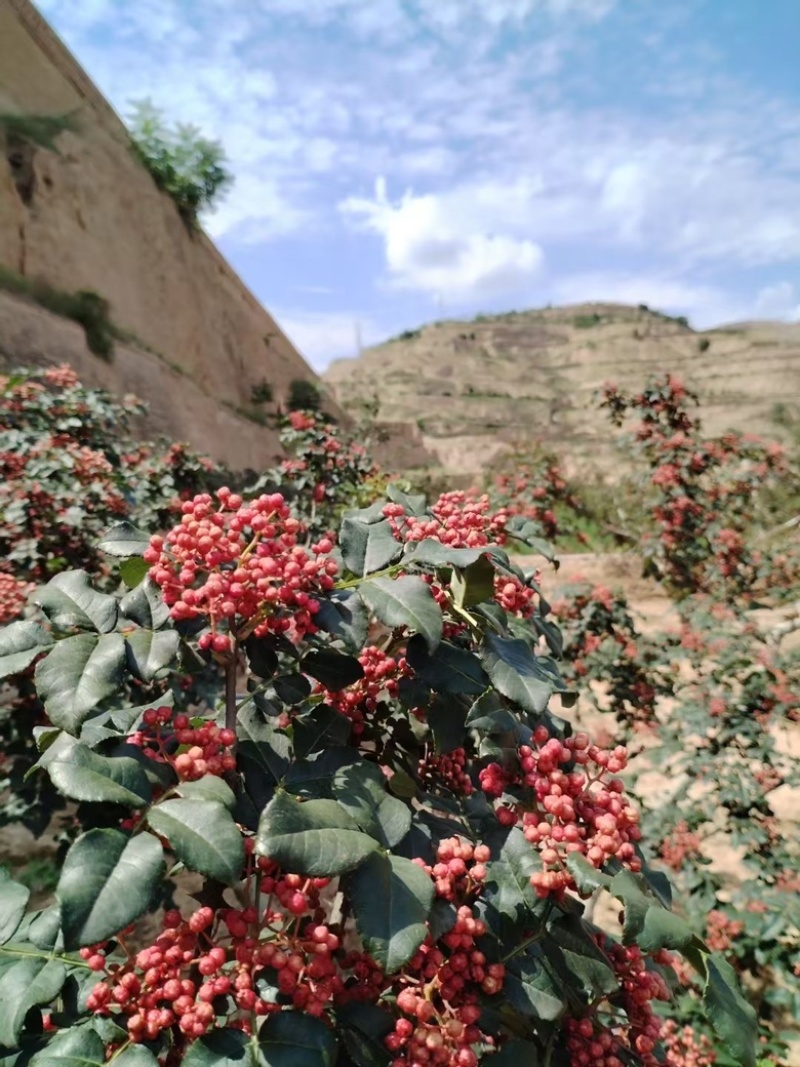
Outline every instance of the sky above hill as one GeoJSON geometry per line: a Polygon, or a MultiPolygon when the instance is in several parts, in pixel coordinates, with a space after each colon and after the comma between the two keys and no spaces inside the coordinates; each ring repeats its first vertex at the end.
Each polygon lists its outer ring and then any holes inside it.
{"type": "Polygon", "coordinates": [[[797,75],[800,12],[797,0],[330,0],[38,0],[40,9],[123,118],[131,101],[148,97],[172,119],[192,123],[223,143],[236,184],[205,225],[236,269],[317,369],[335,357],[355,355],[358,334],[365,345],[432,319],[596,299],[648,304],[706,326],[750,318],[800,319],[800,79],[797,75]]]}

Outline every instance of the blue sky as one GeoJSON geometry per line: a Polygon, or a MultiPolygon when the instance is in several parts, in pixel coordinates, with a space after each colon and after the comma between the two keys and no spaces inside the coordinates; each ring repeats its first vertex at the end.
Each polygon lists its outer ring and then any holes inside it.
{"type": "Polygon", "coordinates": [[[131,100],[149,97],[173,119],[192,122],[223,142],[237,183],[205,224],[227,257],[316,368],[355,351],[357,325],[366,344],[432,319],[595,299],[646,302],[703,326],[751,318],[800,319],[800,83],[796,60],[800,37],[800,0],[39,0],[39,7],[123,117],[131,100]]]}

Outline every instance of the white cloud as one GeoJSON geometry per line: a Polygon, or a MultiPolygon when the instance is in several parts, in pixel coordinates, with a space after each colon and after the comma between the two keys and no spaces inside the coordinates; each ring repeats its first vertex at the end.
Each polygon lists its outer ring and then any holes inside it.
{"type": "Polygon", "coordinates": [[[341,203],[343,213],[355,216],[383,238],[390,283],[400,288],[414,289],[455,299],[471,299],[517,291],[532,279],[541,268],[543,256],[540,247],[531,240],[480,228],[479,210],[468,217],[461,213],[459,190],[448,196],[406,194],[394,205],[388,200],[384,180],[378,180],[374,200],[351,198],[341,203]]]}

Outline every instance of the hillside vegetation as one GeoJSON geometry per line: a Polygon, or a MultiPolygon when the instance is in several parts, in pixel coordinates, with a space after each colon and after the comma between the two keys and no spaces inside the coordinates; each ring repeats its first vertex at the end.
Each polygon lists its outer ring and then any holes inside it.
{"type": "Polygon", "coordinates": [[[474,474],[486,466],[508,442],[543,439],[570,468],[609,467],[613,446],[606,421],[595,400],[595,392],[609,379],[629,386],[642,384],[649,374],[667,371],[686,379],[701,396],[703,424],[713,433],[729,428],[781,437],[781,416],[800,414],[800,326],[774,323],[741,323],[704,332],[693,331],[683,319],[668,317],[646,307],[596,303],[434,323],[404,334],[366,351],[359,360],[337,360],[325,376],[341,405],[351,411],[377,402],[379,418],[417,424],[427,446],[447,473],[474,474]]]}

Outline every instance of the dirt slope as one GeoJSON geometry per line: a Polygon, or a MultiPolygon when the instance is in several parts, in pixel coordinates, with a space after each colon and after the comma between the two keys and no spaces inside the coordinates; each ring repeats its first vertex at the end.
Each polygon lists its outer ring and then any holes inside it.
{"type": "Polygon", "coordinates": [[[627,385],[642,383],[650,372],[673,371],[695,386],[703,399],[702,416],[709,432],[731,427],[780,437],[773,416],[778,403],[800,414],[800,325],[746,323],[699,333],[677,320],[640,307],[606,304],[583,305],[481,317],[471,322],[446,321],[432,324],[366,351],[359,360],[339,360],[324,376],[342,405],[353,407],[378,399],[380,418],[412,422],[422,430],[425,443],[448,473],[478,472],[508,441],[539,438],[550,442],[570,465],[606,467],[613,463],[611,438],[604,415],[594,406],[594,391],[609,379],[627,385]]]}

